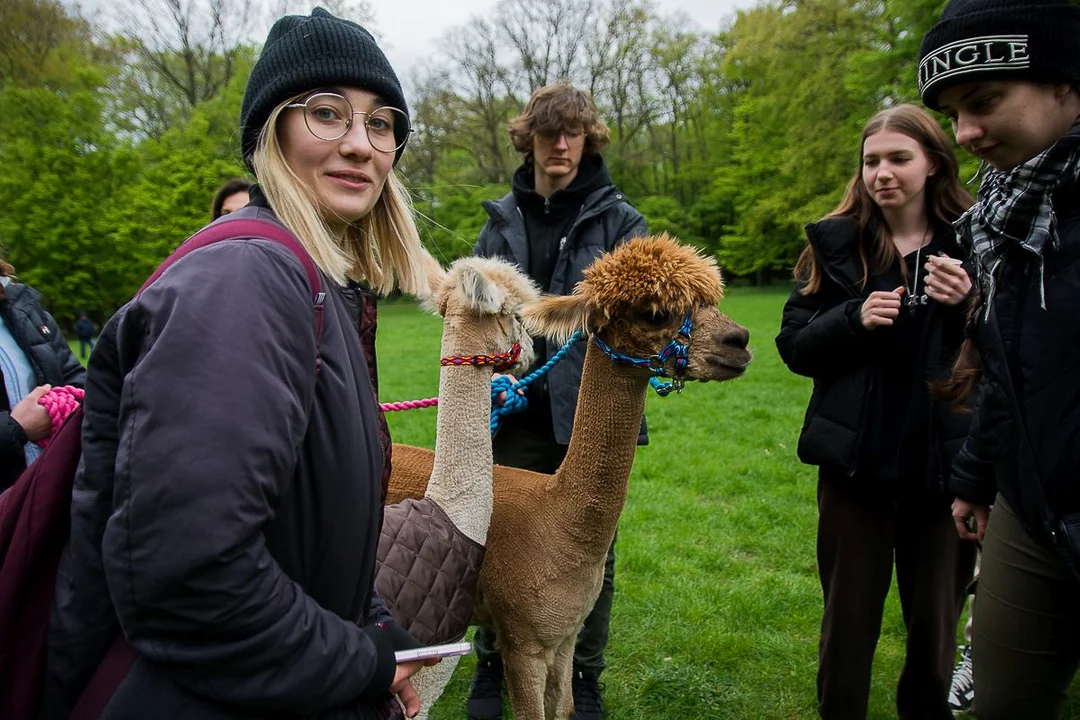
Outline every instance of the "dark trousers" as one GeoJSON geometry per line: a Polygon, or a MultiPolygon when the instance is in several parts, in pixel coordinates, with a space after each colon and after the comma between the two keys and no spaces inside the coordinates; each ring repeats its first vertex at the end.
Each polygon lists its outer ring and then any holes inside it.
{"type": "Polygon", "coordinates": [[[975,688],[974,710],[979,720],[994,720],[998,718],[1034,720],[1057,718],[1061,716],[1071,682],[1080,664],[1080,587],[1053,550],[1035,542],[1008,506],[999,496],[993,509],[984,542],[973,624],[972,651],[975,688]]]}
{"type": "MultiPolygon", "coordinates": [[[[897,691],[897,710],[900,718],[952,718],[947,701],[956,649],[956,632],[975,558],[975,544],[959,540],[948,505],[941,499],[908,505],[863,498],[852,493],[843,483],[860,482],[822,470],[819,474],[817,555],[824,600],[817,684],[820,717],[866,719],[873,658],[880,631],[885,601],[891,584],[894,562],[907,637],[905,660],[897,691]]],[[[861,481],[868,486],[875,481],[868,478],[861,481]]]]}
{"type": "MultiPolygon", "coordinates": [[[[538,432],[532,425],[511,418],[503,426],[493,441],[494,463],[551,474],[556,471],[566,454],[567,447],[556,442],[550,427],[538,432]]],[[[577,638],[574,655],[574,669],[590,671],[599,674],[606,666],[604,655],[609,636],[609,629],[614,590],[615,544],[614,539],[606,559],[601,591],[577,638]]],[[[473,641],[480,662],[499,660],[499,654],[495,647],[495,634],[492,627],[481,625],[476,628],[473,641]]]]}
{"type": "Polygon", "coordinates": [[[94,337],[86,338],[79,337],[80,355],[85,360],[88,350],[92,351],[94,346],[94,337]]]}

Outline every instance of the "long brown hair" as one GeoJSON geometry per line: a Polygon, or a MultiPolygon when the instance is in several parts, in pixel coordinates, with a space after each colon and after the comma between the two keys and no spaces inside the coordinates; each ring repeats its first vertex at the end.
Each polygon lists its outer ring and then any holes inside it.
{"type": "MultiPolygon", "coordinates": [[[[871,273],[884,272],[897,261],[900,253],[892,241],[891,231],[880,208],[871,196],[862,179],[863,148],[868,137],[886,130],[901,133],[917,141],[936,172],[927,178],[925,188],[926,212],[932,225],[950,225],[973,204],[974,200],[958,179],[959,167],[949,139],[930,115],[924,110],[912,104],[903,104],[877,112],[865,125],[859,143],[858,163],[840,204],[826,217],[849,217],[857,222],[862,240],[858,245],[859,257],[863,272],[862,284],[864,288],[871,273]],[[867,230],[872,227],[876,230],[872,234],[867,230]]],[[[807,296],[820,290],[822,272],[811,248],[808,244],[799,257],[795,269],[795,279],[805,282],[802,292],[807,296]]],[[[906,267],[901,263],[901,272],[906,274],[906,267]]]]}
{"type": "Polygon", "coordinates": [[[953,409],[964,414],[972,411],[969,401],[982,375],[982,363],[977,344],[972,336],[977,325],[979,316],[983,309],[983,296],[975,286],[972,290],[968,302],[965,330],[966,336],[954,359],[950,374],[945,378],[932,382],[930,386],[931,394],[934,399],[950,403],[953,409]]]}
{"type": "MultiPolygon", "coordinates": [[[[0,257],[0,276],[7,277],[14,281],[18,280],[15,272],[15,268],[0,257]]],[[[0,284],[0,300],[4,300],[6,298],[4,286],[0,284]]]]}

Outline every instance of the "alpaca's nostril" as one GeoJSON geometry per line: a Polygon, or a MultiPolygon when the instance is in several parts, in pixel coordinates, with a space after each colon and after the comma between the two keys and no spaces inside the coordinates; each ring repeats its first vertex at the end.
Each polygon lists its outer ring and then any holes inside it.
{"type": "Polygon", "coordinates": [[[723,330],[720,334],[720,342],[725,345],[733,346],[739,349],[744,349],[748,346],[750,334],[748,330],[740,326],[735,327],[723,330]]]}

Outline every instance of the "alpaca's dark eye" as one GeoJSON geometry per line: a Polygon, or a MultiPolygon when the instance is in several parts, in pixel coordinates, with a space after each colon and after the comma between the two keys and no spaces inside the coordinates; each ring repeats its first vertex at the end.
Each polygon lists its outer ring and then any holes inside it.
{"type": "Polygon", "coordinates": [[[671,320],[671,314],[667,312],[657,312],[645,311],[640,313],[639,314],[639,318],[643,321],[654,326],[662,326],[668,324],[671,320]]]}

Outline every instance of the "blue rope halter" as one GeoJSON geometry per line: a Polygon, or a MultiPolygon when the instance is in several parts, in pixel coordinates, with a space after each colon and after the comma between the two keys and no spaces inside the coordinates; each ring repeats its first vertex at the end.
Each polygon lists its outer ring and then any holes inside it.
{"type": "Polygon", "coordinates": [[[693,308],[687,313],[675,336],[658,354],[643,358],[629,356],[614,350],[595,334],[593,338],[595,344],[616,363],[636,366],[648,370],[653,376],[650,380],[650,384],[660,397],[665,397],[672,392],[680,393],[685,384],[683,379],[688,365],[690,345],[692,341],[693,319],[693,308]],[[675,365],[673,372],[669,375],[666,369],[667,361],[674,357],[675,365]],[[668,377],[672,379],[668,382],[661,382],[657,377],[668,377]]]}
{"type": "Polygon", "coordinates": [[[548,373],[559,362],[565,358],[571,347],[583,337],[580,330],[575,332],[556,354],[542,366],[517,382],[513,382],[509,377],[504,375],[493,379],[491,391],[492,405],[490,424],[491,434],[495,433],[505,416],[521,412],[527,409],[528,403],[526,396],[517,392],[548,373]],[[496,399],[499,394],[506,392],[504,403],[499,407],[496,399]]]}
{"type": "MultiPolygon", "coordinates": [[[[684,386],[684,376],[688,365],[693,326],[693,308],[687,313],[676,335],[658,354],[645,358],[636,358],[615,351],[597,336],[593,335],[595,344],[616,363],[633,365],[647,370],[654,376],[650,378],[650,385],[660,397],[666,397],[672,392],[680,393],[684,386]],[[675,361],[672,375],[667,373],[666,364],[673,357],[675,361]],[[670,382],[661,382],[657,377],[670,377],[670,382]]],[[[496,432],[505,416],[521,412],[528,408],[527,398],[517,392],[548,373],[559,362],[565,358],[572,346],[583,338],[581,330],[574,333],[563,347],[541,367],[521,380],[514,382],[504,375],[493,379],[491,391],[492,405],[490,428],[492,435],[496,432]],[[502,405],[498,405],[497,396],[505,392],[505,399],[502,405]]]]}

